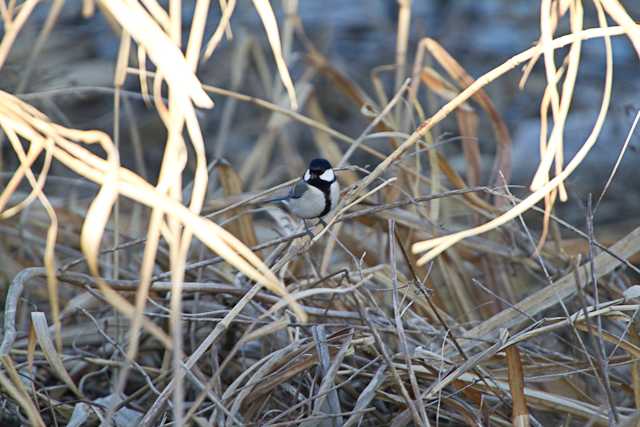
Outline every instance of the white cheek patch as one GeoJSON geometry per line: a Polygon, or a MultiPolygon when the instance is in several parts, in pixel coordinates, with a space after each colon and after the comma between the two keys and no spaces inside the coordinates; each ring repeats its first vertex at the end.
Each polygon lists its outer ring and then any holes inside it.
{"type": "Polygon", "coordinates": [[[303,178],[305,182],[310,180],[311,176],[310,177],[310,172],[308,169],[305,173],[303,178]]]}
{"type": "Polygon", "coordinates": [[[335,175],[332,169],[327,169],[326,171],[321,174],[319,178],[324,181],[327,182],[333,182],[335,179],[335,175]]]}

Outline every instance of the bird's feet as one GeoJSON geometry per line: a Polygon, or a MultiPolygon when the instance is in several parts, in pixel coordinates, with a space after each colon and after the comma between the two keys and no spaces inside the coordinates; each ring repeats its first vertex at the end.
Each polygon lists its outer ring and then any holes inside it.
{"type": "Polygon", "coordinates": [[[303,219],[303,221],[306,233],[309,237],[311,239],[313,239],[315,236],[309,226],[306,219],[303,219]]]}
{"type": "Polygon", "coordinates": [[[318,222],[314,224],[310,227],[306,219],[303,219],[304,227],[305,227],[305,231],[307,235],[312,240],[315,236],[315,235],[312,230],[312,227],[317,227],[315,226],[321,225],[326,228],[327,224],[322,218],[318,218],[318,222]]]}

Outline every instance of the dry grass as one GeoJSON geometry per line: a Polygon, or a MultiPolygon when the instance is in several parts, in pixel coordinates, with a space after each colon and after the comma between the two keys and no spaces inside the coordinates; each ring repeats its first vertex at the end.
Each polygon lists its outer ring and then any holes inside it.
{"type": "MultiPolygon", "coordinates": [[[[5,424],[60,425],[108,424],[127,425],[504,425],[635,425],[636,410],[640,410],[640,339],[638,334],[634,255],[640,251],[640,228],[607,246],[595,240],[591,204],[585,214],[589,226],[585,234],[553,215],[554,202],[568,199],[564,183],[597,141],[610,105],[614,71],[611,37],[627,36],[640,55],[640,29],[617,0],[593,0],[600,27],[586,28],[581,0],[542,0],[538,43],[475,80],[435,39],[422,39],[414,59],[408,56],[412,2],[399,1],[395,63],[372,73],[375,93],[367,94],[330,64],[305,35],[294,0],[283,1],[285,16],[279,24],[268,0],[252,1],[265,29],[270,53],[253,40],[235,43],[230,23],[236,0],[198,0],[184,41],[181,1],[171,1],[167,10],[153,0],[84,0],[83,15],[105,14],[120,42],[113,87],[113,132],[74,129],[57,123],[16,94],[0,92],[1,144],[10,146],[17,164],[0,183],[0,267],[11,282],[7,287],[0,354],[0,419],[5,424]],[[265,186],[281,177],[267,163],[276,149],[289,169],[303,170],[306,157],[282,130],[290,124],[312,129],[317,152],[339,167],[344,192],[339,206],[312,239],[281,209],[260,206],[261,198],[290,184],[265,186]],[[523,64],[523,84],[541,59],[548,84],[541,96],[541,161],[531,184],[531,194],[521,200],[510,193],[511,141],[506,124],[483,87],[523,64]],[[155,184],[148,182],[144,163],[135,172],[121,165],[120,116],[131,115],[124,86],[127,79],[139,79],[140,97],[156,111],[168,135],[155,184]],[[575,157],[564,163],[563,135],[585,43],[604,42],[606,55],[600,112],[589,136],[575,157]],[[245,164],[233,165],[221,159],[208,159],[197,109],[214,108],[212,94],[223,100],[224,116],[215,152],[222,155],[237,104],[245,103],[270,115],[245,164]],[[350,136],[333,129],[313,86],[320,80],[369,122],[360,135],[350,136]],[[225,36],[234,51],[232,88],[202,85],[197,68],[211,65],[225,36]],[[465,161],[463,175],[448,162],[434,126],[453,115],[459,128],[465,161]],[[495,133],[496,155],[487,183],[477,138],[478,122],[488,119],[495,133]],[[78,177],[74,185],[98,188],[93,198],[50,191],[51,183],[70,179],[51,175],[52,165],[65,167],[78,177]],[[289,73],[293,39],[301,42],[308,59],[297,79],[289,73]],[[242,94],[243,80],[252,72],[263,84],[269,100],[242,94]],[[221,18],[211,36],[204,38],[209,8],[221,7],[221,18]],[[536,236],[521,215],[532,209],[542,218],[542,231],[536,236]],[[580,250],[561,237],[560,228],[582,237],[580,250]],[[357,153],[376,161],[376,168],[361,168],[352,160],[357,153]],[[422,91],[434,96],[441,107],[421,102],[422,91]],[[391,72],[394,84],[389,92],[381,75],[391,72]],[[386,151],[370,146],[375,138],[387,141],[386,151]],[[569,33],[556,34],[566,20],[569,33]],[[559,68],[554,61],[568,48],[559,68]],[[209,187],[213,175],[221,191],[209,187]]],[[[0,46],[1,68],[38,2],[0,1],[4,32],[0,46]]],[[[21,93],[64,4],[54,0],[15,93],[21,93]]]]}

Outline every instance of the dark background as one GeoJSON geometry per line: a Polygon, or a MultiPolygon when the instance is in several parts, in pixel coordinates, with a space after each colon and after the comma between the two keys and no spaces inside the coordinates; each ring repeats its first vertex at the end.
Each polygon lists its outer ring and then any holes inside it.
{"type": "MultiPolygon", "coordinates": [[[[22,91],[23,97],[57,121],[71,127],[102,129],[112,134],[113,124],[113,71],[119,40],[100,11],[93,18],[83,19],[79,0],[65,3],[62,14],[22,91]]],[[[458,1],[413,1],[408,62],[411,66],[417,43],[424,35],[434,38],[475,78],[535,43],[539,33],[539,6],[529,0],[505,1],[458,1]]],[[[309,38],[334,66],[355,81],[373,98],[370,71],[376,66],[393,63],[396,42],[397,6],[393,0],[302,0],[299,4],[299,15],[309,38]]],[[[618,36],[614,41],[614,94],[606,123],[598,143],[584,163],[568,182],[571,200],[559,208],[561,215],[579,225],[584,215],[584,202],[589,191],[598,197],[615,161],[640,103],[640,76],[637,56],[628,40],[618,36]]],[[[545,83],[543,68],[538,63],[523,92],[517,86],[521,73],[518,68],[490,85],[487,90],[507,124],[513,140],[513,183],[527,185],[538,162],[539,104],[545,83]]],[[[231,22],[235,38],[230,42],[224,39],[212,58],[200,67],[199,74],[204,83],[230,88],[232,73],[248,73],[238,91],[266,99],[270,96],[261,89],[254,66],[250,63],[245,70],[234,70],[230,59],[243,37],[252,37],[260,43],[273,73],[275,69],[261,22],[250,1],[240,0],[231,22]]],[[[602,39],[584,42],[578,81],[565,133],[567,162],[589,134],[600,106],[604,73],[604,52],[602,39]]],[[[215,148],[225,98],[213,95],[217,108],[199,113],[210,157],[219,152],[239,168],[266,125],[269,113],[251,105],[239,104],[224,150],[215,148]]],[[[618,224],[636,218],[640,211],[637,170],[640,165],[640,137],[636,134],[596,219],[599,224],[618,224]]],[[[14,45],[7,64],[0,70],[0,89],[15,93],[25,74],[25,66],[37,35],[49,11],[50,3],[38,6],[14,45]]],[[[320,75],[311,81],[332,127],[353,136],[359,135],[368,123],[359,112],[320,75]]],[[[152,180],[163,153],[164,129],[153,109],[145,107],[139,98],[129,97],[128,101],[143,142],[145,166],[152,180]]],[[[300,149],[301,163],[313,155],[311,132],[294,122],[281,129],[300,149]]],[[[490,169],[495,143],[488,118],[480,114],[480,143],[486,159],[485,170],[490,169]]],[[[130,143],[131,116],[124,116],[121,129],[122,162],[134,168],[134,153],[130,143]]],[[[295,81],[307,66],[303,44],[295,41],[290,68],[295,81]]],[[[442,148],[452,163],[464,172],[458,142],[442,148]]],[[[458,135],[455,122],[451,119],[438,129],[441,137],[458,135]]],[[[210,22],[206,37],[210,37],[219,16],[218,2],[212,2],[210,22]]],[[[597,25],[594,7],[585,3],[585,27],[597,25]]],[[[640,2],[624,1],[624,5],[632,16],[640,17],[640,2]]],[[[185,3],[184,19],[185,41],[192,10],[185,3]]],[[[8,145],[4,143],[5,170],[10,169],[12,160],[8,145]]],[[[137,79],[131,75],[127,80],[127,89],[139,91],[137,79]]],[[[284,20],[280,1],[273,4],[281,24],[284,20]]],[[[393,73],[387,73],[388,95],[392,95],[393,73]]],[[[276,151],[271,164],[279,167],[282,160],[276,151]]],[[[356,155],[353,162],[366,163],[372,159],[356,155]]],[[[299,171],[285,168],[283,175],[295,176],[299,171]]],[[[59,165],[53,169],[55,174],[67,174],[59,165]]],[[[382,144],[375,147],[389,152],[389,147],[382,144]]]]}

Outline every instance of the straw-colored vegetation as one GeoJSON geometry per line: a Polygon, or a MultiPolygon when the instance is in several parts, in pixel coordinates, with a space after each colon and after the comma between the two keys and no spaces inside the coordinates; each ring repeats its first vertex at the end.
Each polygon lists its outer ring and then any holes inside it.
{"type": "MultiPolygon", "coordinates": [[[[280,23],[269,0],[251,2],[265,29],[246,42],[235,40],[230,20],[238,6],[235,0],[197,0],[187,29],[180,0],[170,0],[166,9],[156,0],[83,0],[82,15],[104,14],[120,44],[111,91],[114,116],[113,132],[69,128],[33,106],[22,90],[65,4],[53,0],[17,87],[0,93],[0,168],[0,267],[5,278],[0,363],[0,424],[5,425],[246,425],[630,425],[636,425],[640,406],[640,338],[637,321],[639,295],[631,285],[639,272],[631,257],[640,250],[640,229],[605,245],[594,238],[590,203],[585,234],[553,215],[554,203],[568,199],[564,183],[597,141],[610,106],[615,67],[611,37],[627,37],[640,56],[640,28],[618,0],[592,0],[587,3],[599,26],[587,29],[582,0],[541,0],[539,41],[482,76],[473,76],[435,40],[427,38],[410,47],[411,0],[398,0],[395,63],[372,72],[374,93],[366,93],[331,64],[305,35],[296,0],[284,0],[280,23]],[[282,176],[267,163],[285,125],[310,129],[317,153],[337,165],[344,194],[338,207],[310,239],[300,224],[277,207],[260,205],[260,199],[292,183],[268,187],[282,176]],[[548,83],[540,98],[540,163],[527,196],[520,200],[510,192],[511,142],[508,128],[483,87],[521,66],[523,86],[532,72],[544,73],[548,83]],[[122,166],[120,135],[126,83],[138,80],[139,95],[167,129],[162,162],[132,170],[122,166]],[[571,108],[584,43],[604,43],[600,113],[576,157],[563,159],[563,130],[571,108]],[[224,108],[218,144],[227,137],[238,102],[270,116],[242,165],[207,156],[207,147],[197,109],[224,108]],[[314,89],[319,81],[368,122],[359,135],[347,135],[333,128],[314,89]],[[231,88],[212,87],[199,80],[199,67],[223,67],[214,60],[223,42],[233,51],[231,88]],[[441,148],[446,144],[434,130],[446,118],[457,123],[465,161],[464,170],[455,170],[441,148]],[[491,170],[483,163],[477,138],[478,122],[488,120],[494,132],[495,160],[491,170]],[[98,189],[89,200],[49,191],[51,183],[73,179],[75,188],[98,189]],[[242,93],[248,75],[264,84],[269,100],[242,93]],[[290,71],[294,39],[306,60],[295,76],[290,71]],[[539,231],[531,230],[521,215],[532,209],[542,225],[539,231]],[[577,250],[561,237],[567,229],[583,238],[577,250]],[[221,18],[207,32],[210,8],[219,8],[221,18]],[[62,165],[77,178],[48,173],[62,165]],[[353,160],[356,154],[376,166],[366,169],[353,160]],[[145,169],[156,168],[152,182],[145,169]]],[[[0,68],[5,65],[39,1],[0,0],[1,27],[0,68]]],[[[282,160],[311,158],[287,138],[281,138],[282,160]]],[[[144,151],[147,142],[132,140],[144,151]]],[[[208,152],[224,153],[220,145],[208,152]]]]}

